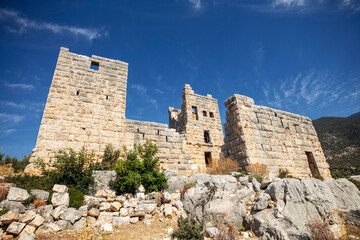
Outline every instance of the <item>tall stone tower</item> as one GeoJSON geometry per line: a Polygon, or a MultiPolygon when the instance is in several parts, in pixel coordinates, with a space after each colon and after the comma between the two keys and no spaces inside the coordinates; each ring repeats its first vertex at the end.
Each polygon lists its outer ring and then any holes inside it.
{"type": "Polygon", "coordinates": [[[221,145],[223,145],[223,134],[221,121],[217,99],[213,98],[211,95],[203,96],[195,94],[190,85],[185,84],[183,91],[181,110],[169,108],[169,127],[174,129],[185,136],[186,144],[186,153],[192,156],[193,163],[198,166],[198,172],[206,172],[207,167],[208,168],[216,167],[221,154],[221,145]]]}
{"type": "Polygon", "coordinates": [[[81,149],[83,146],[94,151],[95,155],[99,158],[101,156],[106,144],[111,143],[116,147],[121,147],[122,143],[125,121],[126,94],[128,67],[128,63],[96,56],[89,57],[72,53],[66,48],[61,48],[42,119],[35,148],[34,148],[30,163],[24,171],[29,174],[35,174],[38,172],[34,166],[33,161],[39,158],[43,159],[47,163],[52,163],[55,153],[60,149],[65,149],[70,147],[77,151],[81,149]]]}

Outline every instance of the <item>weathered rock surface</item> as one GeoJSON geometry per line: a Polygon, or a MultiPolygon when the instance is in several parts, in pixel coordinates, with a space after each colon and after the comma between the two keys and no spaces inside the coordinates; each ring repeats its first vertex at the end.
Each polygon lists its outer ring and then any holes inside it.
{"type": "Polygon", "coordinates": [[[53,186],[53,192],[62,193],[67,193],[68,191],[68,187],[64,185],[60,185],[56,184],[53,186]]]}
{"type": "Polygon", "coordinates": [[[11,187],[7,196],[7,200],[12,201],[23,201],[29,198],[30,195],[29,194],[25,189],[23,189],[15,187],[11,187]]]}
{"type": "Polygon", "coordinates": [[[19,212],[15,211],[10,211],[0,217],[0,219],[1,223],[7,225],[13,223],[11,222],[15,222],[19,220],[19,212]]]}
{"type": "Polygon", "coordinates": [[[50,193],[49,195],[49,192],[42,190],[36,189],[32,189],[31,192],[31,194],[35,196],[37,199],[41,199],[45,201],[47,201],[49,197],[50,193]]]}
{"type": "Polygon", "coordinates": [[[82,217],[82,212],[74,208],[68,208],[65,212],[60,215],[60,219],[69,221],[73,224],[82,217]]]}
{"type": "Polygon", "coordinates": [[[13,211],[17,211],[21,213],[24,213],[26,209],[24,205],[22,203],[15,201],[3,200],[0,204],[0,208],[6,208],[13,211]]]}
{"type": "Polygon", "coordinates": [[[109,182],[115,180],[116,176],[116,172],[114,171],[95,171],[93,172],[94,182],[93,192],[96,193],[97,191],[106,189],[110,189],[109,184],[109,182]]]}
{"type": "Polygon", "coordinates": [[[8,227],[6,231],[6,232],[11,234],[16,235],[20,234],[20,233],[26,225],[25,223],[17,222],[12,222],[8,227]]]}
{"type": "Polygon", "coordinates": [[[70,202],[69,194],[66,192],[54,192],[52,195],[52,199],[51,201],[53,206],[56,207],[61,205],[68,206],[69,206],[69,200],[70,202]]]}

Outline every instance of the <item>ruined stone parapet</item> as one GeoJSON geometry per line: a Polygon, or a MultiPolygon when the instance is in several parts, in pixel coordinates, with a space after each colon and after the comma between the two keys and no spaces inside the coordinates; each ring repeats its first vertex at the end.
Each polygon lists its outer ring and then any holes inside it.
{"type": "Polygon", "coordinates": [[[269,171],[277,175],[280,169],[286,169],[295,177],[308,177],[319,174],[324,177],[331,177],[328,165],[325,158],[315,130],[310,119],[307,117],[278,110],[267,107],[255,105],[253,99],[248,97],[235,94],[225,101],[225,107],[227,107],[225,129],[225,143],[222,149],[225,156],[237,160],[242,168],[250,170],[249,166],[257,163],[265,165],[269,171]],[[310,170],[310,164],[313,171],[310,170]]]}
{"type": "Polygon", "coordinates": [[[223,143],[223,134],[221,120],[217,100],[210,95],[203,96],[201,95],[195,94],[190,85],[185,84],[183,91],[181,110],[169,108],[169,116],[170,128],[176,129],[176,131],[185,135],[186,148],[186,153],[192,156],[192,160],[197,167],[199,172],[206,172],[207,167],[208,168],[216,167],[221,153],[221,146],[223,143]]]}

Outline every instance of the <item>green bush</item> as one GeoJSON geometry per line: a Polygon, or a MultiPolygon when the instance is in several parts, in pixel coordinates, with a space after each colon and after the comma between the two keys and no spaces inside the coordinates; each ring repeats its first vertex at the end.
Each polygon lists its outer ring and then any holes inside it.
{"type": "Polygon", "coordinates": [[[54,182],[47,176],[41,176],[21,175],[17,175],[10,177],[6,177],[6,182],[14,183],[17,187],[25,189],[26,189],[29,193],[31,189],[38,189],[47,191],[50,193],[52,192],[52,188],[54,184],[54,182]]]}
{"type": "Polygon", "coordinates": [[[186,218],[180,217],[177,222],[178,222],[178,227],[171,235],[171,239],[186,240],[203,240],[204,238],[203,229],[203,225],[198,223],[197,222],[194,218],[189,218],[191,217],[186,218]]]}
{"type": "Polygon", "coordinates": [[[71,149],[67,151],[60,150],[55,157],[55,162],[52,169],[43,173],[50,178],[53,183],[65,185],[69,187],[73,187],[79,190],[84,193],[88,193],[90,186],[94,184],[94,179],[92,175],[92,171],[89,167],[90,162],[93,157],[93,155],[86,152],[84,148],[78,153],[71,149]]]}
{"type": "Polygon", "coordinates": [[[77,208],[77,209],[83,205],[84,201],[84,193],[83,193],[75,188],[72,187],[68,189],[69,196],[70,198],[69,207],[77,208]]]}
{"type": "Polygon", "coordinates": [[[313,177],[320,180],[324,180],[324,179],[321,175],[315,174],[313,177]]]}
{"type": "Polygon", "coordinates": [[[279,169],[278,177],[281,178],[292,178],[292,175],[290,175],[288,170],[286,169],[287,170],[281,169],[279,169]]]}
{"type": "Polygon", "coordinates": [[[127,151],[125,148],[124,159],[121,160],[116,164],[115,169],[117,176],[115,180],[110,183],[111,187],[118,193],[116,194],[133,193],[133,195],[141,183],[145,188],[147,193],[155,191],[159,191],[167,187],[166,178],[164,174],[159,172],[158,163],[159,159],[155,156],[157,152],[157,146],[151,142],[147,141],[144,145],[134,144],[134,150],[127,151]]]}
{"type": "Polygon", "coordinates": [[[31,154],[24,155],[23,159],[20,161],[16,158],[18,157],[12,157],[12,159],[9,155],[1,154],[0,152],[0,165],[4,165],[11,164],[13,169],[15,173],[23,172],[28,163],[31,156],[31,154]],[[5,159],[4,157],[5,155],[5,159]]]}
{"type": "Polygon", "coordinates": [[[254,177],[259,183],[262,183],[264,179],[262,175],[254,173],[254,174],[249,175],[249,180],[251,183],[254,177]]]}
{"type": "Polygon", "coordinates": [[[120,156],[121,151],[117,149],[117,150],[114,149],[112,145],[113,144],[108,144],[105,149],[104,152],[102,159],[102,162],[98,162],[90,165],[93,170],[113,170],[120,156]]]}
{"type": "Polygon", "coordinates": [[[36,199],[36,196],[32,195],[30,195],[29,198],[23,201],[22,202],[23,205],[27,207],[28,206],[33,203],[36,199]]]}

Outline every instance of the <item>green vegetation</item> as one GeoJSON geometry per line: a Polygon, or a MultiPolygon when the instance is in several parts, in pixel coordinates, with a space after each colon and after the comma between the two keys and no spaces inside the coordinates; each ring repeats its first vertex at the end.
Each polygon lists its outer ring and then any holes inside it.
{"type": "Polygon", "coordinates": [[[203,229],[203,225],[198,223],[197,222],[194,218],[189,218],[191,217],[186,218],[180,217],[177,222],[178,222],[178,227],[171,235],[171,239],[186,240],[203,240],[204,238],[203,229]]]}
{"type": "Polygon", "coordinates": [[[68,191],[70,199],[69,206],[70,207],[78,208],[82,206],[84,202],[84,193],[83,193],[75,188],[69,188],[68,191]]]}
{"type": "Polygon", "coordinates": [[[2,208],[4,209],[0,210],[0,216],[1,216],[7,213],[9,210],[8,208],[2,208]]]}
{"type": "Polygon", "coordinates": [[[22,204],[27,207],[28,206],[33,203],[36,199],[37,198],[33,195],[30,195],[29,198],[23,201],[22,204]]]}
{"type": "Polygon", "coordinates": [[[278,177],[281,178],[292,178],[292,175],[290,175],[288,170],[280,169],[279,170],[278,177]]]}
{"type": "Polygon", "coordinates": [[[38,189],[47,191],[52,194],[52,188],[54,184],[51,179],[47,176],[40,176],[20,175],[15,175],[17,176],[8,177],[6,178],[6,182],[8,182],[15,183],[17,187],[25,189],[26,189],[29,193],[31,189],[38,189]]]}
{"type": "Polygon", "coordinates": [[[98,162],[94,164],[91,164],[91,169],[94,170],[113,170],[120,156],[121,151],[113,148],[112,144],[108,144],[105,149],[104,152],[104,154],[102,158],[102,162],[98,162]]]}
{"type": "Polygon", "coordinates": [[[315,174],[313,177],[315,178],[323,181],[324,179],[321,175],[315,174]]]}
{"type": "Polygon", "coordinates": [[[31,156],[31,154],[24,155],[23,159],[20,161],[16,158],[18,157],[12,157],[12,159],[9,155],[1,154],[0,152],[0,166],[11,164],[12,168],[13,168],[15,173],[23,172],[28,163],[31,156]]]}
{"type": "Polygon", "coordinates": [[[255,173],[250,175],[249,176],[249,180],[251,183],[254,177],[259,183],[262,183],[264,179],[262,175],[255,173]]]}
{"type": "Polygon", "coordinates": [[[314,126],[316,130],[328,163],[329,163],[331,172],[335,172],[348,173],[352,175],[356,175],[360,174],[360,113],[356,113],[347,118],[329,117],[320,118],[313,121],[314,126]]]}
{"type": "Polygon", "coordinates": [[[88,193],[91,185],[93,185],[94,181],[92,174],[92,171],[89,167],[91,161],[93,157],[93,154],[88,154],[84,148],[78,153],[71,149],[67,151],[60,150],[55,157],[56,161],[53,165],[53,169],[47,171],[43,169],[44,175],[49,177],[53,183],[66,185],[68,188],[73,187],[79,190],[84,193],[88,193]]]}
{"type": "Polygon", "coordinates": [[[127,151],[125,148],[124,159],[121,160],[116,164],[115,169],[117,176],[115,180],[110,183],[111,187],[119,194],[130,193],[135,193],[136,189],[142,184],[145,188],[147,193],[155,191],[159,191],[167,187],[166,179],[164,174],[159,172],[158,161],[160,160],[155,156],[158,150],[156,145],[148,141],[143,145],[134,144],[134,150],[127,151]]]}

